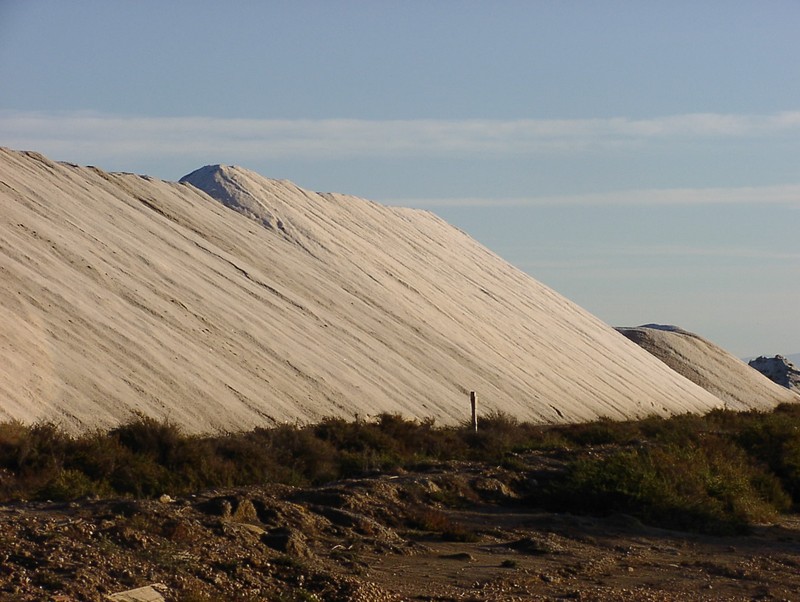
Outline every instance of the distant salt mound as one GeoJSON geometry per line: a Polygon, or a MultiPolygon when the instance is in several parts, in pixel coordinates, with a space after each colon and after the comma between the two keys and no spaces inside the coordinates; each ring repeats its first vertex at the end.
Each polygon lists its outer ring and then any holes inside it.
{"type": "Polygon", "coordinates": [[[800,394],[800,369],[791,361],[786,357],[777,355],[772,358],[761,356],[749,362],[749,366],[753,368],[765,376],[778,385],[789,389],[800,394]]]}
{"type": "Polygon", "coordinates": [[[52,420],[76,431],[128,421],[134,412],[175,421],[191,432],[244,429],[288,421],[314,421],[326,416],[363,417],[388,412],[453,424],[469,417],[468,391],[478,391],[480,411],[499,410],[526,420],[547,423],[705,411],[723,404],[718,398],[684,378],[585,311],[511,265],[429,212],[388,207],[340,194],[318,194],[238,168],[211,166],[188,175],[182,184],[54,162],[38,154],[0,150],[0,420],[52,420]]]}
{"type": "Polygon", "coordinates": [[[800,396],[775,385],[748,367],[745,363],[706,339],[677,327],[653,324],[631,328],[621,327],[617,330],[652,354],[674,370],[723,400],[728,408],[738,410],[760,408],[767,409],[784,402],[800,402],[800,396]]]}

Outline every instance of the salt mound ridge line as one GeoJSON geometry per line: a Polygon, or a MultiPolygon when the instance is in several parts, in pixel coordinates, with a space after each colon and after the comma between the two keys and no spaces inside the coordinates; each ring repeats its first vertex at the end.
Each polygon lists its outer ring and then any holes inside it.
{"type": "Polygon", "coordinates": [[[637,327],[621,327],[617,330],[662,361],[671,368],[715,395],[724,402],[725,407],[733,410],[766,409],[780,403],[800,403],[800,395],[777,385],[736,357],[702,337],[674,326],[649,324],[637,327]]]}
{"type": "Polygon", "coordinates": [[[129,419],[133,411],[174,420],[192,432],[242,429],[284,421],[312,421],[331,414],[348,418],[391,412],[453,424],[468,417],[467,391],[478,390],[483,411],[500,410],[536,422],[564,422],[707,411],[723,402],[678,374],[590,314],[512,266],[436,216],[422,211],[388,207],[344,195],[315,193],[238,168],[214,166],[201,169],[177,183],[54,162],[38,154],[1,149],[0,154],[0,305],[0,420],[54,420],[73,430],[103,427],[129,419]],[[200,189],[239,209],[233,212],[200,189]]]}

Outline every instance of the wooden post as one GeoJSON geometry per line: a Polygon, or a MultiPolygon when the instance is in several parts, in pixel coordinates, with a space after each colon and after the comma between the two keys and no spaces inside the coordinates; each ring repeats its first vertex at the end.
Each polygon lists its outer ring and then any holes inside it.
{"type": "Polygon", "coordinates": [[[472,427],[476,433],[478,429],[477,410],[477,395],[475,391],[471,391],[470,394],[471,411],[472,427]]]}

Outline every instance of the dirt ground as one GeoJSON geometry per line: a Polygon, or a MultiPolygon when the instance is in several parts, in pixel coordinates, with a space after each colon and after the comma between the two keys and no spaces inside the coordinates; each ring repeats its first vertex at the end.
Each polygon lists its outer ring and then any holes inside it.
{"type": "MultiPolygon", "coordinates": [[[[309,489],[275,485],[205,492],[177,499],[145,500],[88,500],[70,503],[18,502],[0,505],[0,601],[50,600],[56,602],[105,600],[109,594],[153,584],[166,601],[235,600],[315,601],[466,600],[482,601],[569,600],[596,601],[800,600],[800,516],[784,516],[777,524],[757,526],[747,535],[722,538],[655,529],[625,515],[597,518],[545,512],[531,504],[532,477],[515,471],[471,464],[451,464],[403,474],[377,475],[309,489]]],[[[541,456],[539,468],[557,469],[552,458],[541,456]]]]}

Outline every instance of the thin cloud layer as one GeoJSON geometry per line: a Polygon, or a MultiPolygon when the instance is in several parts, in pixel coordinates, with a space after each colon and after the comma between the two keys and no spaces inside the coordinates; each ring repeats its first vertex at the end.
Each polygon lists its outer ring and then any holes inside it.
{"type": "Polygon", "coordinates": [[[87,112],[29,112],[0,110],[0,139],[4,145],[16,148],[30,148],[53,154],[83,152],[99,156],[130,157],[141,155],[206,157],[227,154],[252,160],[289,157],[315,159],[350,157],[374,157],[512,155],[591,152],[679,141],[783,137],[800,133],[800,110],[768,115],[689,114],[645,119],[613,118],[597,119],[551,120],[522,119],[518,120],[376,120],[336,119],[310,120],[234,119],[198,117],[145,117],[112,115],[87,112]]]}
{"type": "Polygon", "coordinates": [[[494,198],[471,197],[449,198],[418,198],[390,199],[391,204],[419,208],[464,207],[511,207],[534,206],[578,206],[637,205],[736,204],[748,203],[785,205],[800,208],[800,184],[787,184],[755,187],[720,187],[629,190],[573,195],[561,195],[532,197],[494,198]]]}

